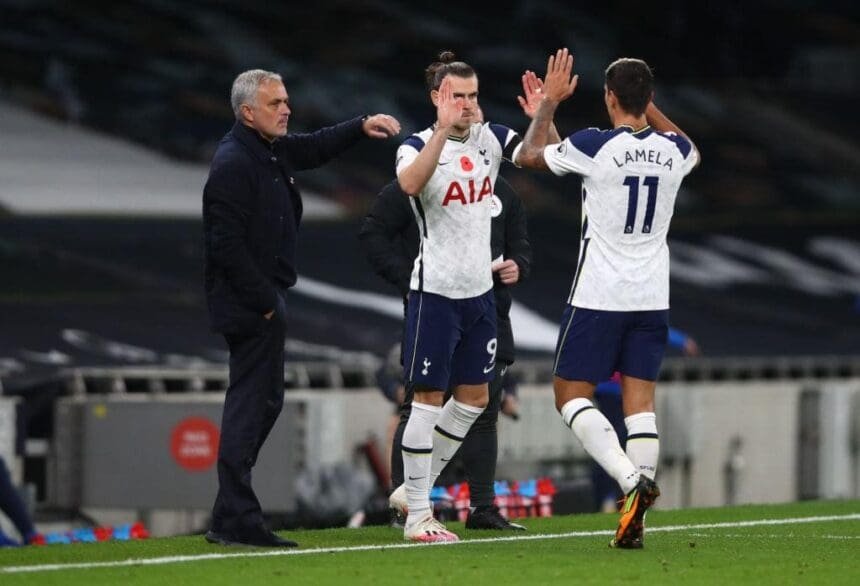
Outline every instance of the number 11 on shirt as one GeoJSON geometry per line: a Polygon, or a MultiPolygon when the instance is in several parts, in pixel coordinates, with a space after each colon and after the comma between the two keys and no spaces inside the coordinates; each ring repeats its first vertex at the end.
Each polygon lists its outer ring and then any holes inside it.
{"type": "MultiPolygon", "coordinates": [[[[640,178],[637,176],[627,176],[623,183],[629,188],[627,216],[624,233],[631,234],[634,230],[634,224],[638,205],[639,183],[640,178]]],[[[658,182],[659,178],[655,176],[647,176],[642,179],[642,184],[648,188],[647,203],[642,232],[647,234],[651,232],[651,227],[655,211],[658,182]]]]}

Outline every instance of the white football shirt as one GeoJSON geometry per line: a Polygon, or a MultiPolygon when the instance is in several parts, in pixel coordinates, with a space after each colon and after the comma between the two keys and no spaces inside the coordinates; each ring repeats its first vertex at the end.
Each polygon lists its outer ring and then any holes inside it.
{"type": "Polygon", "coordinates": [[[578,264],[567,303],[578,307],[614,311],[663,310],[669,308],[669,256],[667,237],[676,197],[683,178],[691,171],[698,161],[698,154],[690,141],[674,133],[656,132],[648,126],[636,132],[627,125],[612,130],[586,129],[573,134],[558,144],[546,147],[544,157],[549,168],[557,175],[576,173],[582,176],[582,233],[578,264]]]}
{"type": "MultiPolygon", "coordinates": [[[[492,289],[491,254],[491,221],[493,189],[502,159],[513,160],[521,139],[512,129],[501,125],[486,123],[472,125],[469,134],[462,139],[448,137],[435,171],[419,195],[410,199],[421,237],[418,255],[415,259],[410,286],[413,290],[430,292],[454,299],[464,299],[481,295],[492,289]]],[[[434,131],[431,127],[407,138],[396,151],[396,173],[412,163],[434,131]]]]}

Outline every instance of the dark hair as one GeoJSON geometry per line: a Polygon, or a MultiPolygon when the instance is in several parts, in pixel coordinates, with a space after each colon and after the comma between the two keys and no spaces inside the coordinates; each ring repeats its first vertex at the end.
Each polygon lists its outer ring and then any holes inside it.
{"type": "Polygon", "coordinates": [[[653,95],[654,85],[653,73],[647,63],[640,59],[626,58],[621,58],[610,64],[605,73],[606,88],[614,93],[618,100],[620,106],[625,112],[640,117],[644,112],[653,95]]]}
{"type": "Polygon", "coordinates": [[[437,61],[429,65],[425,70],[425,80],[428,90],[438,90],[442,81],[446,75],[451,75],[463,78],[468,78],[476,75],[475,71],[471,66],[464,62],[456,60],[456,55],[451,51],[443,51],[438,56],[437,61]]]}

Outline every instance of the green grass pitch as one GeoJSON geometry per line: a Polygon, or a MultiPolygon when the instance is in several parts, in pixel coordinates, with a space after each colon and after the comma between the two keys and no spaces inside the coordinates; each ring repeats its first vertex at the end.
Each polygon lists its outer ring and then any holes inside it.
{"type": "Polygon", "coordinates": [[[461,524],[449,524],[463,540],[453,545],[416,545],[404,543],[401,531],[385,527],[285,532],[302,545],[298,550],[273,551],[255,548],[213,546],[196,536],[91,544],[60,545],[0,550],[0,585],[55,584],[64,586],[146,584],[161,586],[185,585],[332,584],[498,586],[508,584],[655,584],[722,584],[860,584],[860,501],[807,502],[784,505],[749,506],[649,512],[644,550],[618,551],[606,547],[616,523],[615,515],[595,514],[523,520],[530,530],[525,534],[505,534],[464,530],[461,524]]]}

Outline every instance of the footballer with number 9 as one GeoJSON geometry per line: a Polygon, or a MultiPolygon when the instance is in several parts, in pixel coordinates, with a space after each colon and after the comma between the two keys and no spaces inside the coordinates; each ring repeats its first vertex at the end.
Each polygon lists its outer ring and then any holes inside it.
{"type": "Polygon", "coordinates": [[[416,542],[458,541],[458,537],[433,518],[429,490],[488,403],[488,382],[495,376],[497,347],[497,329],[491,251],[491,228],[494,187],[502,160],[513,161],[522,139],[507,126],[480,122],[477,75],[471,66],[455,59],[454,53],[444,52],[424,71],[432,103],[436,109],[436,124],[405,139],[396,153],[396,170],[399,186],[409,197],[420,235],[419,251],[414,263],[408,299],[404,343],[404,381],[413,393],[412,408],[402,436],[404,484],[394,492],[405,493],[408,510],[403,537],[416,542]],[[453,387],[453,397],[442,407],[445,390],[453,387]]]}
{"type": "Polygon", "coordinates": [[[699,163],[699,153],[690,139],[653,104],[654,82],[650,68],[643,60],[623,58],[614,62],[606,69],[604,99],[613,128],[609,130],[590,128],[575,133],[555,144],[547,144],[547,132],[559,104],[573,94],[579,78],[573,72],[573,56],[564,48],[549,57],[543,91],[544,97],[526,133],[516,163],[524,167],[549,170],[558,175],[581,174],[583,211],[578,265],[561,323],[554,368],[555,403],[564,420],[588,452],[616,481],[626,494],[619,525],[609,546],[630,549],[643,547],[644,514],[660,494],[654,479],[658,463],[659,445],[654,404],[655,386],[668,336],[669,285],[669,253],[666,239],[678,191],[684,177],[699,163]],[[621,373],[622,401],[628,435],[627,451],[622,450],[615,429],[592,403],[596,384],[605,380],[616,370],[621,373]]]}

